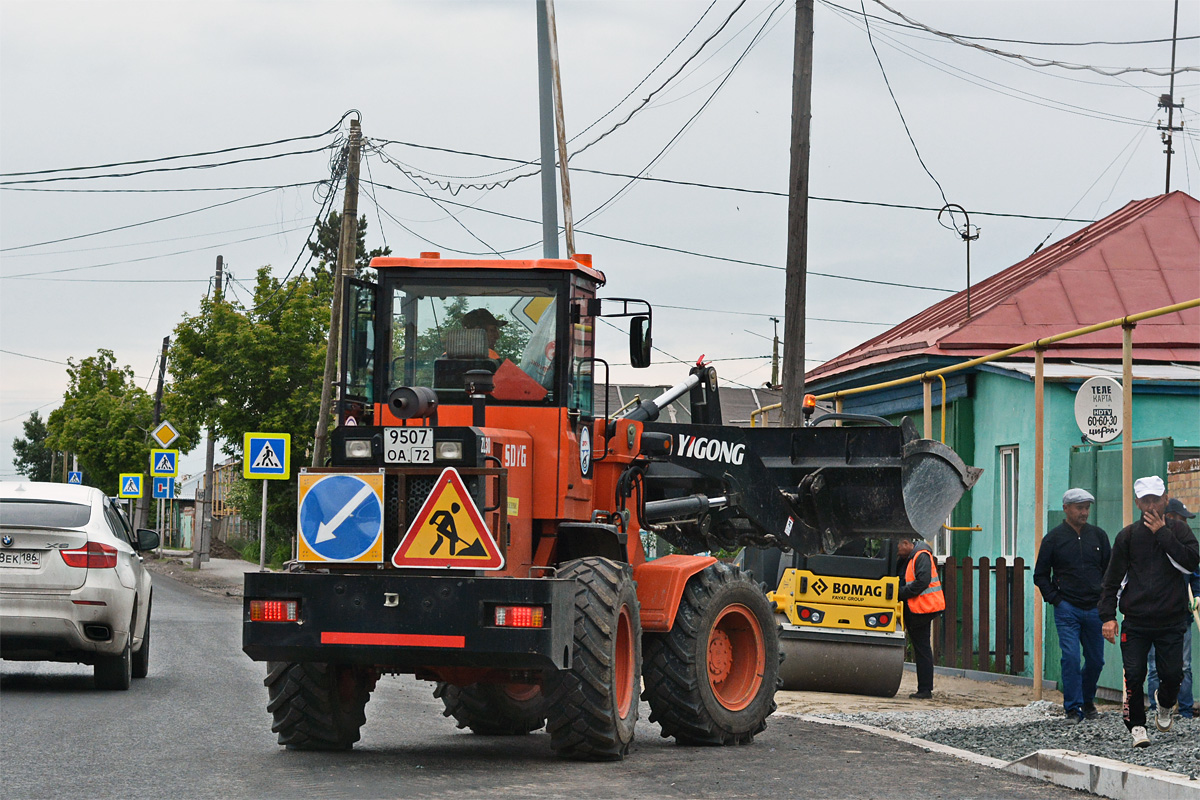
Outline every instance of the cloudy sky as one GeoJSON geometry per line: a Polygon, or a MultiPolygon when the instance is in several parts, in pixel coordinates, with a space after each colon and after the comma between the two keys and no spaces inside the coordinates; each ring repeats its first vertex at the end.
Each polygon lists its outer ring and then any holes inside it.
{"type": "MultiPolygon", "coordinates": [[[[1,0],[0,10],[0,313],[0,477],[13,477],[11,443],[31,409],[46,415],[62,401],[67,362],[110,348],[150,391],[161,341],[208,290],[218,253],[233,275],[232,294],[246,301],[256,269],[267,264],[281,277],[296,263],[321,200],[313,184],[329,176],[329,150],[301,153],[334,144],[344,112],[357,108],[369,145],[359,209],[369,220],[368,245],[389,245],[395,253],[540,255],[540,198],[537,177],[476,189],[532,171],[510,160],[538,158],[535,3],[519,2],[73,2],[1,0]],[[215,156],[48,175],[12,175],[213,151],[320,134],[327,135],[215,156]],[[268,160],[128,176],[46,182],[47,177],[90,176],[290,154],[268,160]]],[[[991,275],[1129,202],[1163,192],[1166,160],[1157,130],[1171,53],[1172,1],[887,2],[910,23],[874,0],[866,1],[870,36],[856,0],[817,0],[815,15],[809,266],[809,366],[837,355],[965,286],[965,244],[939,223],[936,209],[957,202],[982,230],[971,251],[973,280],[991,275]],[[1090,65],[1118,75],[1046,64],[1090,65]]],[[[770,315],[783,316],[794,11],[787,0],[557,1],[557,17],[569,150],[595,143],[571,160],[578,251],[592,253],[613,295],[642,296],[656,305],[656,364],[647,374],[616,367],[613,380],[676,380],[701,353],[716,360],[725,381],[760,386],[770,375],[770,315]],[[600,172],[707,185],[630,180],[600,172]]],[[[1182,1],[1177,59],[1176,97],[1200,109],[1200,2],[1182,1]]],[[[1186,131],[1176,138],[1172,189],[1200,193],[1196,111],[1184,108],[1186,131]]],[[[600,329],[601,355],[623,361],[620,335],[600,329]]]]}

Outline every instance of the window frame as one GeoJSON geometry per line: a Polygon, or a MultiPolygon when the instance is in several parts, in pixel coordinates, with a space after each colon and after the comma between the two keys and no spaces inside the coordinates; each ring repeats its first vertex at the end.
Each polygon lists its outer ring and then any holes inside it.
{"type": "Polygon", "coordinates": [[[1000,556],[1010,560],[1016,557],[1019,525],[1019,490],[1020,486],[1019,445],[1004,445],[997,449],[998,469],[998,504],[999,522],[998,526],[1000,556]]]}

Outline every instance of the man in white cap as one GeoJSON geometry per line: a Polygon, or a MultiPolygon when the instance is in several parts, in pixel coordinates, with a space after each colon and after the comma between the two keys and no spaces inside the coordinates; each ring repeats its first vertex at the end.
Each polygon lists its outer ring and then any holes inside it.
{"type": "Polygon", "coordinates": [[[1108,536],[1104,530],[1087,522],[1095,497],[1084,489],[1072,488],[1065,493],[1062,501],[1065,520],[1046,535],[1038,552],[1033,580],[1046,603],[1052,604],[1061,652],[1061,668],[1064,709],[1068,722],[1077,723],[1097,716],[1094,700],[1098,681],[1104,662],[1101,623],[1097,607],[1104,575],[1110,560],[1111,548],[1108,536]],[[1082,670],[1080,656],[1081,647],[1083,655],[1082,670]]]}
{"type": "Polygon", "coordinates": [[[1165,517],[1168,498],[1165,484],[1158,475],[1135,480],[1134,491],[1141,518],[1117,533],[1102,588],[1099,610],[1104,638],[1116,642],[1118,606],[1124,617],[1120,630],[1120,637],[1126,692],[1125,723],[1132,736],[1134,748],[1149,746],[1143,685],[1147,672],[1147,655],[1151,646],[1155,647],[1159,680],[1155,726],[1161,731],[1170,730],[1183,674],[1182,643],[1190,615],[1186,579],[1200,564],[1200,543],[1184,523],[1165,517]]]}

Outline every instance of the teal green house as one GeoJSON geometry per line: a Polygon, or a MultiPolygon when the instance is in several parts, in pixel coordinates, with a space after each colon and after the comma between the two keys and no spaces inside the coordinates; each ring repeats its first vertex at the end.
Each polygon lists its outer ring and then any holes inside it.
{"type": "MultiPolygon", "coordinates": [[[[1055,334],[1200,298],[1200,202],[1186,194],[1177,192],[1134,202],[970,288],[970,313],[964,290],[807,373],[806,392],[823,393],[880,383],[960,363],[1055,334]]],[[[1122,330],[1117,327],[1056,343],[1045,350],[1044,485],[1034,486],[1035,400],[1032,351],[947,375],[945,390],[945,439],[967,462],[986,470],[978,483],[960,502],[947,526],[974,530],[943,530],[931,545],[941,557],[1024,559],[1024,607],[1009,611],[1023,614],[1024,675],[1033,676],[1033,615],[1045,609],[1033,590],[1032,568],[1036,558],[1034,509],[1037,492],[1044,492],[1047,532],[1062,521],[1061,496],[1068,487],[1086,487],[1098,498],[1090,519],[1114,537],[1121,527],[1122,509],[1121,438],[1102,445],[1088,442],[1076,425],[1075,396],[1085,380],[1099,376],[1122,379],[1122,330]]],[[[1162,475],[1173,494],[1195,510],[1200,495],[1200,307],[1143,320],[1133,332],[1133,429],[1134,473],[1162,475]]],[[[908,414],[920,422],[923,409],[922,385],[914,383],[845,397],[844,410],[898,419],[908,414]]],[[[1059,658],[1052,614],[1045,614],[1044,678],[1058,680],[1059,658]]],[[[1116,646],[1109,646],[1101,683],[1115,698],[1121,687],[1120,657],[1116,646]]],[[[943,387],[933,381],[933,437],[941,436],[943,387]]],[[[1200,672],[1200,636],[1193,636],[1193,663],[1200,672]]]]}

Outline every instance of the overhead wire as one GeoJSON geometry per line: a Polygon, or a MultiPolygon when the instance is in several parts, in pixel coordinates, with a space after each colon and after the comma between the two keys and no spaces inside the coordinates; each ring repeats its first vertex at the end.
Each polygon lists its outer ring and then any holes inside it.
{"type": "MultiPolygon", "coordinates": [[[[631,239],[603,234],[576,227],[575,232],[603,239],[725,262],[776,270],[785,271],[785,267],[765,263],[710,254],[631,239]]],[[[807,275],[848,281],[905,288],[952,293],[957,293],[956,289],[926,286],[888,281],[884,281],[827,273],[810,270],[807,275]]],[[[540,221],[479,207],[469,207],[481,213],[523,222],[541,225],[540,221]]],[[[377,182],[375,186],[406,194],[417,196],[414,192],[377,182]]],[[[541,243],[539,239],[532,244],[506,251],[510,253],[531,248],[541,243]]],[[[447,201],[442,201],[448,204],[468,207],[464,204],[447,201]]]]}
{"type": "MultiPolygon", "coordinates": [[[[880,69],[886,86],[900,118],[907,136],[921,166],[937,187],[944,203],[948,205],[949,201],[946,197],[944,190],[940,183],[929,169],[920,153],[889,80],[881,59],[875,46],[869,23],[866,26],[867,37],[880,69]]],[[[864,18],[866,13],[864,4],[863,9],[864,18]]]]}
{"type": "Polygon", "coordinates": [[[920,22],[894,9],[881,0],[872,1],[914,26],[960,45],[1001,56],[1022,61],[1034,67],[1055,67],[1072,70],[1086,70],[1111,77],[1123,74],[1139,72],[1160,77],[1189,72],[1200,72],[1200,66],[1187,66],[1174,69],[1160,69],[1144,67],[1128,67],[1112,68],[1031,57],[984,46],[968,40],[963,37],[942,31],[920,22]]]}
{"type": "Polygon", "coordinates": [[[281,139],[273,141],[193,153],[147,159],[107,163],[98,165],[69,167],[20,172],[0,173],[0,177],[14,177],[111,168],[161,162],[223,154],[243,150],[274,146],[287,143],[318,138],[334,132],[351,113],[358,113],[353,111],[348,111],[330,128],[319,133],[281,139]]]}
{"type": "MultiPolygon", "coordinates": [[[[304,218],[296,218],[285,220],[238,228],[219,231],[173,237],[164,239],[150,240],[111,245],[93,246],[82,248],[34,253],[20,253],[7,256],[6,259],[23,258],[34,258],[83,252],[90,252],[166,243],[253,230],[298,222],[304,218]]],[[[279,230],[278,233],[292,232],[290,230],[279,230]]]]}
{"type": "Polygon", "coordinates": [[[266,186],[261,185],[251,186],[195,187],[140,189],[117,188],[107,189],[11,186],[0,186],[0,191],[56,193],[134,194],[143,193],[182,193],[228,191],[247,191],[263,189],[276,189],[295,188],[314,185],[320,181],[307,181],[295,183],[266,186]]]}
{"type": "Polygon", "coordinates": [[[264,195],[278,189],[272,188],[263,191],[184,212],[112,228],[50,240],[22,245],[0,248],[0,252],[10,252],[76,240],[125,230],[179,218],[230,205],[264,195]]]}
{"type": "Polygon", "coordinates": [[[107,173],[96,175],[72,175],[11,181],[0,181],[0,187],[27,184],[38,184],[65,181],[90,180],[109,178],[124,178],[147,174],[174,172],[201,169],[211,169],[239,164],[259,162],[294,156],[322,152],[331,148],[329,144],[314,148],[225,161],[205,164],[151,168],[122,173],[107,173]]]}

